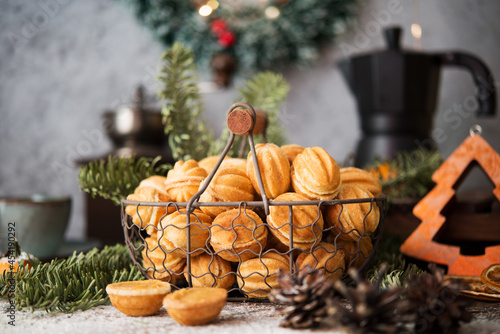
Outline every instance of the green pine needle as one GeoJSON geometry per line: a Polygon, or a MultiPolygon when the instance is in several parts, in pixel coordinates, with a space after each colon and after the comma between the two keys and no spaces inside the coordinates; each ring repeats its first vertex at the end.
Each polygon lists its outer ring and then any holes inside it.
{"type": "Polygon", "coordinates": [[[152,159],[142,157],[137,159],[135,157],[123,158],[118,158],[109,156],[107,160],[103,159],[91,162],[87,165],[80,168],[78,176],[81,190],[89,193],[94,197],[98,195],[106,199],[111,199],[116,205],[120,205],[120,201],[132,193],[142,180],[153,175],[165,175],[172,166],[163,164],[158,165],[158,161],[162,158],[159,156],[154,159],[152,159]]]}
{"type": "Polygon", "coordinates": [[[434,185],[432,179],[432,175],[442,163],[443,159],[441,155],[438,151],[433,151],[421,148],[409,152],[403,151],[398,153],[395,159],[384,162],[377,161],[371,166],[367,166],[368,169],[375,168],[382,164],[389,164],[393,175],[390,172],[388,179],[381,178],[382,185],[384,194],[386,194],[389,202],[393,202],[394,199],[413,198],[420,198],[427,194],[434,185]]]}
{"type": "Polygon", "coordinates": [[[162,82],[164,86],[159,95],[161,98],[166,100],[162,110],[165,133],[169,135],[169,145],[172,151],[173,158],[177,160],[185,160],[192,159],[199,160],[206,157],[207,148],[213,140],[213,132],[207,128],[205,123],[202,119],[203,106],[198,86],[198,81],[193,53],[181,44],[176,41],[171,48],[166,51],[162,57],[163,65],[158,80],[162,82]]]}
{"type": "MultiPolygon", "coordinates": [[[[16,281],[14,300],[16,309],[26,311],[37,311],[42,310],[52,313],[64,312],[69,313],[79,310],[86,310],[96,306],[109,303],[109,298],[105,290],[107,284],[124,281],[142,280],[143,276],[131,262],[129,253],[125,245],[117,245],[115,246],[107,246],[101,251],[95,248],[87,253],[75,253],[67,259],[56,259],[48,263],[35,265],[29,270],[21,268],[15,277],[16,281]]],[[[7,280],[9,274],[6,270],[0,278],[0,297],[5,299],[11,286],[7,280]]]]}
{"type": "Polygon", "coordinates": [[[380,266],[384,263],[388,265],[385,275],[381,283],[381,287],[384,288],[399,286],[405,286],[407,279],[414,274],[421,274],[423,271],[414,264],[407,263],[403,255],[398,251],[405,238],[394,234],[384,233],[384,234],[376,250],[375,256],[369,266],[366,276],[369,281],[373,282],[377,279],[380,266]]]}

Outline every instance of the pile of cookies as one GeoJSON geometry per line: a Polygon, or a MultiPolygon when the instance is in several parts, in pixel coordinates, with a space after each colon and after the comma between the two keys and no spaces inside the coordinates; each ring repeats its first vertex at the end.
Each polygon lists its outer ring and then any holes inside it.
{"type": "Polygon", "coordinates": [[[175,284],[191,276],[192,286],[231,289],[236,282],[241,292],[252,298],[266,298],[269,291],[278,286],[277,275],[279,269],[299,271],[308,265],[320,269],[333,281],[341,278],[349,266],[360,267],[373,249],[371,237],[380,222],[380,211],[375,201],[368,200],[381,194],[382,189],[379,179],[368,172],[355,168],[339,168],[335,160],[321,147],[306,148],[296,145],[279,146],[269,143],[256,145],[255,150],[264,192],[270,200],[270,213],[266,217],[261,206],[250,207],[249,202],[261,201],[261,193],[252,154],[245,159],[225,158],[198,201],[200,205],[189,215],[190,252],[187,251],[188,220],[185,205],[199,190],[214,167],[219,157],[209,157],[198,162],[194,160],[177,162],[166,177],[154,176],[142,181],[127,200],[141,202],[141,204],[128,205],[125,210],[133,222],[147,234],[142,252],[143,267],[151,277],[175,284]],[[188,253],[191,257],[191,267],[189,273],[186,267],[188,253]],[[151,205],[143,202],[156,202],[161,204],[151,205]],[[232,206],[228,202],[240,204],[232,206]]]}

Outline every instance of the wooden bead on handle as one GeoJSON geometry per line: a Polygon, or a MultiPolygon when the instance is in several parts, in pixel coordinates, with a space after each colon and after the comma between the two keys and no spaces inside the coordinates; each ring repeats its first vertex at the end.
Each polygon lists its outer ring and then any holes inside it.
{"type": "Polygon", "coordinates": [[[267,126],[267,116],[264,112],[260,110],[256,110],[256,118],[255,125],[250,111],[246,109],[235,109],[231,111],[227,117],[227,123],[229,130],[233,133],[237,135],[248,135],[253,127],[253,134],[260,134],[267,126]]]}

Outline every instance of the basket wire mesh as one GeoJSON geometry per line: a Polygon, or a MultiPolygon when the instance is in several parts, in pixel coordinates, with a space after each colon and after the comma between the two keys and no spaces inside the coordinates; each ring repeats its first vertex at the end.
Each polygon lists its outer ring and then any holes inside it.
{"type": "Polygon", "coordinates": [[[228,288],[230,301],[265,300],[267,294],[277,283],[278,267],[283,267],[283,258],[287,261],[287,268],[293,275],[302,269],[297,267],[296,259],[300,256],[307,257],[314,267],[320,267],[326,275],[347,280],[346,267],[358,264],[360,272],[364,270],[372,258],[381,238],[386,207],[386,197],[382,195],[370,198],[312,201],[269,201],[265,192],[258,162],[252,133],[256,118],[255,110],[249,104],[237,103],[230,107],[228,114],[241,107],[249,111],[253,121],[247,135],[262,200],[258,201],[226,202],[199,202],[200,197],[210,184],[233,143],[235,136],[232,128],[228,142],[212,171],[202,183],[197,193],[187,202],[145,202],[121,200],[121,219],[126,243],[133,262],[147,279],[160,279],[170,282],[174,288],[193,287],[193,280],[202,282],[197,285],[218,286],[220,282],[234,281],[228,288]],[[204,213],[198,210],[204,207],[224,207],[237,210],[237,215],[232,218],[230,227],[225,227],[219,224],[205,224],[200,217],[204,213]],[[346,229],[341,221],[342,212],[352,205],[359,205],[363,203],[369,204],[369,209],[363,218],[362,228],[346,229]],[[155,225],[143,220],[141,213],[155,208],[164,208],[165,212],[158,221],[163,222],[168,215],[176,214],[185,217],[185,224],[181,226],[173,225],[155,225]],[[215,229],[231,232],[235,236],[229,247],[217,251],[211,246],[212,234],[215,229]],[[294,210],[315,207],[316,218],[305,226],[294,225],[294,210]],[[273,226],[266,219],[270,213],[270,207],[288,208],[288,220],[277,226],[273,226]],[[294,232],[309,229],[314,236],[314,242],[306,247],[301,247],[294,240],[294,232]],[[254,247],[242,250],[238,248],[238,231],[250,231],[254,242],[254,247]],[[164,240],[174,233],[178,235],[180,231],[185,231],[185,247],[173,246],[165,247],[164,240]],[[195,275],[192,267],[193,259],[201,254],[210,257],[205,271],[195,275]],[[337,206],[337,224],[323,225],[323,214],[327,208],[337,206]],[[378,226],[374,231],[367,230],[367,219],[376,208],[380,212],[378,226]],[[269,247],[269,242],[284,230],[288,230],[288,245],[275,241],[269,247]],[[233,256],[233,261],[221,272],[219,258],[228,254],[233,256]],[[133,206],[139,217],[140,224],[134,223],[126,211],[126,206],[133,206]],[[350,239],[346,236],[353,234],[359,237],[354,243],[355,247],[346,247],[342,239],[350,239]],[[329,261],[335,261],[337,256],[344,256],[346,264],[330,268],[329,261]],[[242,271],[247,261],[251,261],[258,270],[248,272],[242,271]],[[365,238],[369,238],[373,246],[371,250],[361,250],[365,238]],[[257,234],[262,228],[266,230],[267,242],[260,240],[257,234]],[[235,224],[236,220],[243,217],[251,222],[251,227],[239,223],[235,224]],[[256,222],[255,215],[249,215],[249,211],[256,212],[263,223],[256,222]],[[200,233],[202,242],[193,242],[193,236],[197,238],[200,233]],[[148,234],[157,237],[148,239],[148,234]]]}

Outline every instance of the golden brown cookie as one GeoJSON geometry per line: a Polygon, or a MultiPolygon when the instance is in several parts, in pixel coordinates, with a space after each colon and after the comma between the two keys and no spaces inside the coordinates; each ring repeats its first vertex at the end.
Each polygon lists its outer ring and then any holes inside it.
{"type": "MultiPolygon", "coordinates": [[[[146,230],[149,235],[153,235],[157,232],[160,219],[167,213],[167,208],[163,206],[137,205],[133,204],[126,206],[125,211],[132,219],[133,223],[146,230]]],[[[152,187],[148,186],[145,186],[136,188],[135,193],[128,195],[126,200],[142,202],[170,202],[170,199],[167,194],[163,193],[152,187]]],[[[172,206],[169,207],[169,212],[172,212],[176,209],[172,206]]]]}
{"type": "Polygon", "coordinates": [[[287,253],[289,250],[289,243],[285,244],[278,239],[273,233],[268,233],[268,238],[266,246],[266,251],[269,250],[276,250],[281,253],[287,253]]]}
{"type": "Polygon", "coordinates": [[[166,176],[155,175],[141,181],[138,187],[136,188],[151,187],[155,189],[159,192],[165,194],[167,194],[165,186],[166,176]]]}
{"type": "Polygon", "coordinates": [[[267,229],[259,216],[254,212],[248,209],[246,211],[242,208],[241,213],[239,209],[234,209],[222,213],[217,216],[213,222],[211,228],[211,238],[210,243],[219,256],[227,261],[236,262],[240,262],[258,256],[262,251],[266,245],[268,233],[267,229]]]}
{"type": "Polygon", "coordinates": [[[345,250],[346,263],[346,267],[350,267],[359,268],[365,262],[367,258],[373,250],[373,246],[370,237],[366,236],[359,239],[358,242],[350,240],[343,240],[338,238],[336,243],[338,248],[345,250]]]}
{"type": "Polygon", "coordinates": [[[291,174],[291,181],[293,189],[297,192],[307,197],[312,200],[327,200],[334,199],[340,191],[341,183],[339,167],[334,159],[323,149],[319,147],[307,148],[300,154],[296,157],[292,165],[291,174]]]}
{"type": "Polygon", "coordinates": [[[266,298],[271,289],[279,287],[278,278],[279,269],[290,272],[289,256],[270,252],[258,258],[253,258],[243,262],[239,266],[237,279],[239,288],[250,298],[266,298]]]}
{"type": "Polygon", "coordinates": [[[292,164],[298,154],[302,153],[305,149],[305,148],[299,145],[293,144],[288,144],[290,145],[285,145],[281,146],[282,151],[286,154],[290,164],[292,164]]]}
{"type": "Polygon", "coordinates": [[[367,190],[375,196],[379,196],[382,192],[382,187],[380,179],[375,176],[371,173],[362,169],[357,168],[353,167],[349,167],[340,169],[340,174],[342,182],[342,185],[354,185],[362,187],[367,190]]]}
{"type": "Polygon", "coordinates": [[[337,280],[341,278],[344,273],[346,268],[345,263],[345,255],[344,250],[336,249],[334,245],[324,242],[322,242],[317,245],[312,253],[303,253],[298,256],[296,263],[297,270],[303,270],[308,265],[314,269],[320,269],[327,278],[333,280],[337,280]]]}
{"type": "MultiPolygon", "coordinates": [[[[338,204],[325,207],[324,212],[324,216],[325,222],[328,227],[335,227],[330,231],[335,234],[340,234],[339,238],[345,240],[351,240],[358,241],[361,236],[367,236],[374,232],[378,226],[380,218],[380,211],[376,203],[364,202],[362,203],[342,204],[338,204]]],[[[343,200],[369,198],[374,196],[363,188],[356,186],[347,186],[343,186],[339,194],[338,199],[343,200]]]]}
{"type": "MultiPolygon", "coordinates": [[[[163,251],[159,246],[156,239],[150,237],[145,239],[144,248],[142,252],[143,263],[143,267],[151,277],[174,284],[176,284],[181,275],[180,275],[185,266],[186,258],[178,257],[170,253],[163,251]]],[[[170,247],[173,248],[171,244],[168,240],[162,240],[166,243],[170,243],[170,247]]]]}
{"type": "Polygon", "coordinates": [[[227,290],[220,288],[201,287],[201,288],[180,289],[166,296],[163,301],[164,306],[171,317],[180,324],[191,326],[201,325],[215,320],[220,313],[226,302],[227,296],[227,290]]]}
{"type": "MultiPolygon", "coordinates": [[[[268,198],[272,199],[289,190],[290,184],[290,164],[286,155],[277,145],[270,143],[266,144],[259,144],[255,146],[256,154],[265,192],[268,198]]],[[[256,175],[253,158],[250,151],[247,158],[247,173],[256,192],[261,195],[256,175]]]]}
{"type": "MultiPolygon", "coordinates": [[[[252,201],[254,198],[254,191],[249,179],[244,172],[237,168],[230,167],[228,168],[224,168],[219,170],[211,181],[207,188],[201,196],[199,202],[233,202],[252,201]]],[[[201,210],[207,214],[214,218],[219,214],[225,211],[233,209],[233,207],[213,206],[202,206],[201,210]]]]}
{"type": "MultiPolygon", "coordinates": [[[[198,162],[198,165],[202,168],[206,170],[207,176],[210,174],[217,162],[220,156],[216,155],[217,156],[210,156],[203,159],[198,162]]],[[[227,159],[227,157],[223,158],[226,159],[227,159]]]]}
{"type": "MultiPolygon", "coordinates": [[[[173,213],[167,216],[160,222],[161,228],[157,235],[158,243],[167,251],[172,251],[171,254],[178,257],[187,258],[187,215],[184,209],[173,213]]],[[[205,248],[209,245],[209,228],[212,222],[211,217],[199,210],[195,210],[190,216],[190,245],[192,257],[202,253],[205,248]]]]}
{"type": "Polygon", "coordinates": [[[238,158],[228,158],[223,161],[221,165],[221,169],[224,168],[234,168],[238,169],[243,173],[246,175],[246,169],[247,161],[246,159],[238,158]]]}
{"type": "Polygon", "coordinates": [[[171,291],[171,287],[169,283],[164,282],[157,280],[145,280],[143,281],[130,281],[108,284],[106,287],[106,291],[113,306],[123,313],[130,316],[145,316],[153,314],[161,308],[163,298],[171,291]]]}
{"type": "Polygon", "coordinates": [[[185,162],[181,161],[176,162],[173,169],[168,172],[165,184],[166,190],[171,199],[176,202],[186,202],[190,200],[193,195],[197,193],[201,183],[207,176],[207,172],[201,167],[198,164],[195,160],[189,160],[185,162]]]}
{"type": "MultiPolygon", "coordinates": [[[[314,243],[319,243],[322,237],[322,231],[324,223],[323,218],[321,213],[316,205],[292,205],[293,219],[293,247],[297,247],[304,250],[309,250],[314,243]]],[[[267,219],[271,232],[278,239],[287,247],[289,244],[290,226],[289,221],[289,206],[279,205],[272,205],[270,208],[270,214],[267,219]]],[[[273,202],[300,201],[309,201],[308,197],[295,193],[286,193],[277,197],[273,202]]]]}
{"type": "MultiPolygon", "coordinates": [[[[209,287],[229,289],[233,284],[235,280],[235,275],[231,273],[231,264],[217,255],[212,256],[203,252],[202,254],[191,259],[191,271],[193,287],[209,287]]],[[[189,275],[187,271],[184,274],[187,281],[189,275]]]]}

